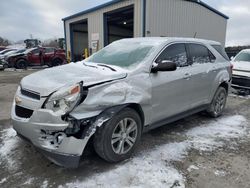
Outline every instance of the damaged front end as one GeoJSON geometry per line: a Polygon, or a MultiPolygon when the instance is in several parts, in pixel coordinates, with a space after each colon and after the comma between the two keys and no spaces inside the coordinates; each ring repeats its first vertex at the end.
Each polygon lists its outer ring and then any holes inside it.
{"type": "Polygon", "coordinates": [[[12,114],[13,127],[19,136],[28,140],[40,150],[48,159],[57,164],[69,168],[74,168],[78,167],[81,156],[91,136],[95,133],[97,128],[110,119],[115,113],[122,109],[124,105],[121,105],[109,108],[102,106],[102,109],[94,110],[94,113],[87,114],[82,112],[81,114],[84,114],[84,117],[78,117],[74,112],[76,107],[81,109],[86,104],[82,104],[88,96],[88,87],[83,86],[83,82],[67,87],[63,87],[45,98],[41,97],[40,101],[28,97],[26,92],[22,92],[22,88],[19,87],[16,94],[16,98],[13,103],[12,114]],[[32,111],[29,117],[22,116],[18,111],[20,108],[32,111]]]}

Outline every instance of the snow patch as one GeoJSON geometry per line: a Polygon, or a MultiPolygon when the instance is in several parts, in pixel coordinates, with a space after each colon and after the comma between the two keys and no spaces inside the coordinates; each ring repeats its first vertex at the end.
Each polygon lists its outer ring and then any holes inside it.
{"type": "Polygon", "coordinates": [[[2,143],[0,145],[0,155],[2,159],[1,158],[0,164],[2,164],[4,160],[7,162],[9,168],[14,168],[16,164],[16,162],[12,157],[12,156],[14,157],[12,152],[17,146],[18,139],[16,137],[16,131],[12,128],[8,128],[3,130],[0,132],[1,133],[0,140],[2,140],[2,143]]]}
{"type": "Polygon", "coordinates": [[[4,178],[0,180],[0,184],[2,184],[7,181],[7,178],[4,178]]]}
{"type": "Polygon", "coordinates": [[[239,115],[234,115],[236,116],[220,118],[219,119],[207,124],[202,125],[198,127],[196,127],[186,132],[186,134],[189,138],[189,141],[193,148],[202,151],[211,151],[217,148],[224,146],[224,142],[229,140],[233,138],[238,138],[246,133],[246,128],[245,124],[246,120],[243,116],[239,115]]]}
{"type": "MultiPolygon", "coordinates": [[[[196,149],[200,151],[211,151],[225,145],[225,142],[233,138],[241,138],[242,136],[246,136],[246,119],[242,116],[237,115],[229,117],[223,117],[206,124],[202,124],[183,133],[187,136],[187,140],[178,143],[176,142],[167,144],[157,147],[151,151],[145,152],[123,164],[119,164],[113,169],[106,172],[102,172],[90,177],[88,177],[83,181],[79,180],[59,186],[60,188],[65,187],[135,187],[179,187],[177,188],[185,187],[185,177],[175,167],[171,165],[171,162],[176,161],[181,161],[188,155],[188,151],[192,149],[196,149]]],[[[192,165],[186,170],[190,171],[200,169],[196,166],[192,165]]],[[[223,172],[215,172],[219,175],[223,175],[223,172]]]]}
{"type": "Polygon", "coordinates": [[[226,176],[227,173],[225,171],[221,170],[217,170],[213,173],[217,176],[222,177],[226,176]]]}
{"type": "Polygon", "coordinates": [[[33,177],[28,179],[22,184],[25,185],[31,185],[35,178],[34,179],[33,177]]]}
{"type": "Polygon", "coordinates": [[[47,188],[48,186],[48,181],[46,180],[42,182],[44,183],[41,185],[41,188],[47,188]]]}
{"type": "Polygon", "coordinates": [[[194,165],[190,165],[187,170],[188,172],[192,172],[194,170],[199,170],[199,167],[198,167],[194,165]]]}
{"type": "MultiPolygon", "coordinates": [[[[152,151],[143,155],[136,157],[124,164],[118,165],[115,169],[102,173],[97,174],[89,178],[85,181],[78,181],[71,183],[67,183],[65,186],[68,187],[109,187],[113,188],[120,187],[157,187],[161,188],[166,187],[176,187],[181,188],[185,187],[185,180],[181,173],[175,168],[168,164],[173,158],[181,159],[186,153],[187,148],[185,143],[174,143],[172,144],[167,144],[152,151]],[[175,147],[178,150],[174,150],[175,147]],[[170,149],[171,152],[167,151],[170,149]],[[173,152],[170,156],[169,154],[173,152]]],[[[65,187],[63,186],[59,186],[60,188],[65,187]]]]}

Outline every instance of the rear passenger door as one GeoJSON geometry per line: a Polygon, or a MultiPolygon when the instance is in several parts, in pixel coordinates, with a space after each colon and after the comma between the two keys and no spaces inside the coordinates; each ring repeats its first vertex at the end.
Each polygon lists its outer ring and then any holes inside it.
{"type": "Polygon", "coordinates": [[[191,98],[189,98],[190,103],[191,101],[190,108],[194,107],[209,103],[209,98],[215,74],[214,73],[215,69],[214,68],[215,57],[209,50],[205,45],[201,44],[192,43],[188,43],[187,45],[188,53],[188,61],[192,64],[190,68],[190,71],[192,75],[192,86],[193,94],[191,98]]]}

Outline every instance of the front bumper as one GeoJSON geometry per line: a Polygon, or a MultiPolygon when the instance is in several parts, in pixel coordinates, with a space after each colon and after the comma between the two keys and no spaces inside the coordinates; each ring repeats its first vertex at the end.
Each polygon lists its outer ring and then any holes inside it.
{"type": "MultiPolygon", "coordinates": [[[[79,164],[81,157],[80,155],[73,155],[61,153],[58,153],[52,152],[48,150],[39,148],[40,147],[36,147],[39,151],[41,153],[47,158],[54,163],[60,166],[62,166],[68,168],[77,168],[79,164]]],[[[18,133],[17,135],[24,140],[30,143],[32,142],[29,139],[18,133]]]]}
{"type": "Polygon", "coordinates": [[[16,115],[16,106],[15,101],[12,108],[11,116],[13,124],[13,128],[16,130],[17,134],[29,141],[43,153],[48,159],[57,164],[65,167],[74,168],[78,166],[82,153],[87,143],[88,139],[78,139],[73,136],[69,136],[65,135],[60,143],[55,142],[55,133],[62,132],[69,126],[69,123],[62,120],[60,116],[55,115],[52,111],[44,109],[39,109],[34,111],[30,118],[21,118],[16,115]]]}
{"type": "Polygon", "coordinates": [[[238,89],[250,89],[250,77],[235,75],[233,75],[232,80],[232,87],[238,89]]]}

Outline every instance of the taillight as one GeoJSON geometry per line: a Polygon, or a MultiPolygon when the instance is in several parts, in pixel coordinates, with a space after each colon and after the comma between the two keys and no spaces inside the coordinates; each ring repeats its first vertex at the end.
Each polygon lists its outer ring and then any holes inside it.
{"type": "Polygon", "coordinates": [[[233,64],[231,62],[230,67],[231,74],[233,71],[233,64]]]}

